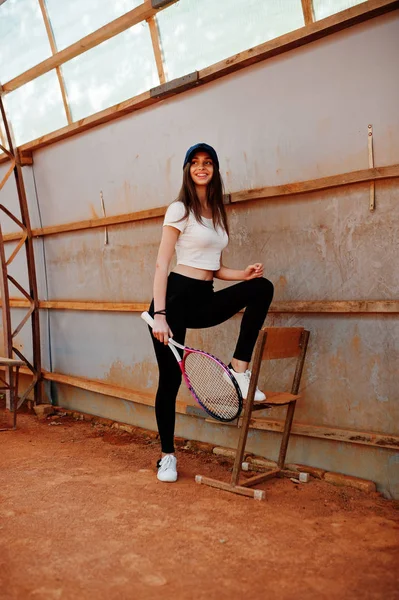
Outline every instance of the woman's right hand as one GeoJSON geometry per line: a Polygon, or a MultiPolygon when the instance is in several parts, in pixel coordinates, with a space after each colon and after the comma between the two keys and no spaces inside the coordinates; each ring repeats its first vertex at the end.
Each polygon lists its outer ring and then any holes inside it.
{"type": "Polygon", "coordinates": [[[153,335],[157,340],[166,345],[168,344],[168,340],[173,337],[173,334],[169,327],[164,315],[154,315],[154,325],[152,331],[153,335]]]}

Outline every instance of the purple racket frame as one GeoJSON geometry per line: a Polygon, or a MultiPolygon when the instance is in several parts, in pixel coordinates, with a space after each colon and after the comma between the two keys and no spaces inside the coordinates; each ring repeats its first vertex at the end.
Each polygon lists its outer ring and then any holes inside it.
{"type": "MultiPolygon", "coordinates": [[[[168,345],[179,365],[185,383],[192,396],[205,412],[215,419],[224,422],[231,422],[238,418],[241,413],[243,405],[242,393],[236,380],[227,366],[215,356],[209,353],[199,350],[184,346],[175,341],[171,338],[169,338],[168,345]],[[201,402],[200,398],[196,394],[191,384],[190,380],[185,371],[185,361],[188,355],[193,353],[201,354],[210,358],[220,366],[222,367],[227,376],[231,381],[235,388],[239,402],[238,407],[237,414],[230,418],[222,417],[211,410],[201,402]],[[181,357],[176,348],[178,348],[184,351],[183,358],[181,357]]],[[[154,324],[154,320],[149,313],[146,311],[141,314],[141,317],[152,329],[154,324]]]]}

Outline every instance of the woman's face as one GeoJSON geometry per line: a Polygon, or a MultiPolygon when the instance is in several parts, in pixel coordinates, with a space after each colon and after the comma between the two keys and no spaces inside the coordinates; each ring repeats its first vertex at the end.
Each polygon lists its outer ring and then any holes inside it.
{"type": "Polygon", "coordinates": [[[213,162],[209,154],[205,152],[197,152],[193,157],[191,161],[190,168],[190,174],[193,181],[196,185],[201,186],[205,186],[209,184],[213,176],[214,169],[213,162]]]}

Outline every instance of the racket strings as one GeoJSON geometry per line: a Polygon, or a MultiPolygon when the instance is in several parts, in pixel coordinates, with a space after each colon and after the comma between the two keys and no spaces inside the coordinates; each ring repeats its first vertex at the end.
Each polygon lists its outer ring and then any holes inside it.
{"type": "Polygon", "coordinates": [[[184,365],[185,372],[189,380],[194,394],[200,403],[208,413],[218,419],[227,421],[235,419],[240,413],[242,406],[242,400],[231,378],[222,365],[214,358],[204,353],[196,352],[191,352],[185,356],[184,365]]]}

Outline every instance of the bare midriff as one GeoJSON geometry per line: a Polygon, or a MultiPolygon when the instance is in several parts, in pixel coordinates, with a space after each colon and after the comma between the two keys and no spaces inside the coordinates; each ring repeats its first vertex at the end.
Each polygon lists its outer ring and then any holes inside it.
{"type": "Polygon", "coordinates": [[[173,270],[173,272],[192,278],[200,280],[208,281],[212,281],[214,276],[214,272],[212,271],[189,266],[180,264],[178,264],[173,270]]]}

